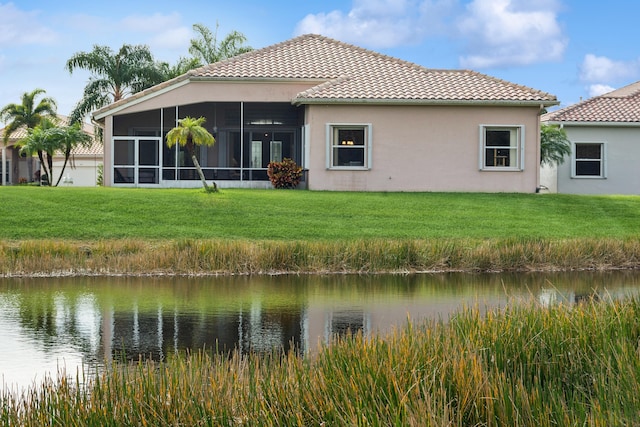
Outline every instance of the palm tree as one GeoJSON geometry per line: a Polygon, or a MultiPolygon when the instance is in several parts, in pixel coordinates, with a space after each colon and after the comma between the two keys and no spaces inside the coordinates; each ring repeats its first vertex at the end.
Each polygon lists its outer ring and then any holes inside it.
{"type": "Polygon", "coordinates": [[[204,65],[216,62],[253,50],[253,48],[243,45],[247,40],[245,35],[237,31],[231,31],[219,44],[217,36],[219,25],[216,21],[216,28],[214,33],[209,28],[202,24],[194,24],[193,29],[197,32],[199,37],[190,41],[189,53],[202,62],[201,65],[204,65]]]}
{"type": "Polygon", "coordinates": [[[57,148],[57,144],[55,135],[52,131],[56,129],[55,123],[51,120],[47,118],[43,118],[39,124],[33,128],[29,128],[27,136],[18,141],[17,145],[21,146],[20,153],[30,155],[38,154],[42,171],[40,176],[46,175],[48,180],[48,185],[52,186],[52,177],[53,155],[57,148]]]}
{"type": "Polygon", "coordinates": [[[213,189],[210,189],[206,182],[205,178],[195,153],[194,147],[202,145],[209,146],[215,144],[215,138],[201,125],[207,120],[203,117],[196,119],[188,116],[179,120],[178,126],[170,130],[166,136],[166,145],[170,148],[177,144],[184,147],[190,156],[206,191],[217,191],[217,185],[213,182],[213,189]]]}
{"type": "Polygon", "coordinates": [[[202,65],[197,58],[192,58],[180,57],[175,65],[171,65],[167,62],[159,62],[157,66],[163,77],[163,80],[169,80],[185,73],[202,65]]]}
{"type": "Polygon", "coordinates": [[[85,69],[93,73],[85,87],[83,97],[76,106],[70,116],[70,123],[80,122],[91,111],[117,101],[129,95],[140,91],[163,81],[162,74],[158,68],[148,47],[143,45],[134,45],[124,44],[116,54],[107,46],[94,45],[93,50],[89,52],[79,52],[73,55],[66,63],[66,69],[71,73],[77,69],[85,69]]]}
{"type": "Polygon", "coordinates": [[[93,138],[82,130],[81,124],[75,121],[72,125],[58,128],[52,130],[55,139],[54,143],[58,150],[62,151],[64,153],[65,159],[59,176],[55,186],[58,186],[61,180],[68,162],[72,150],[79,146],[90,147],[93,142],[93,138]]]}
{"type": "Polygon", "coordinates": [[[565,156],[569,156],[571,153],[571,143],[567,137],[565,130],[556,125],[547,125],[543,124],[541,127],[541,152],[540,161],[541,165],[548,165],[550,166],[562,164],[564,161],[565,156]]]}
{"type": "Polygon", "coordinates": [[[24,127],[28,129],[32,129],[39,125],[44,118],[48,117],[52,118],[56,116],[56,102],[51,98],[47,97],[43,98],[35,105],[37,96],[46,92],[42,89],[36,89],[31,92],[24,93],[22,96],[22,104],[7,104],[0,112],[0,121],[8,122],[8,125],[4,128],[3,143],[6,145],[11,135],[20,128],[24,127]]]}

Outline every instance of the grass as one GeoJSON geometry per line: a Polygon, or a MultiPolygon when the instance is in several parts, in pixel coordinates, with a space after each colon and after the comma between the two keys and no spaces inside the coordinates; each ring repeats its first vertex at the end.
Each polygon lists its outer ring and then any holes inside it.
{"type": "Polygon", "coordinates": [[[11,240],[46,239],[81,240],[116,239],[216,239],[227,240],[340,241],[380,239],[502,239],[506,237],[563,239],[570,238],[627,238],[640,236],[640,196],[593,196],[463,193],[361,193],[225,189],[217,194],[207,194],[200,190],[169,189],[51,188],[17,186],[0,188],[0,216],[3,220],[0,229],[0,239],[11,240]]]}
{"type": "Polygon", "coordinates": [[[217,194],[207,194],[201,190],[147,189],[1,187],[0,274],[206,274],[295,272],[300,273],[352,272],[473,271],[608,268],[637,268],[640,264],[640,196],[581,196],[524,194],[444,193],[356,193],[227,189],[217,194]]]}
{"type": "Polygon", "coordinates": [[[444,321],[411,324],[384,337],[348,336],[320,349],[317,354],[307,355],[274,353],[266,356],[221,355],[202,351],[192,354],[171,356],[163,364],[147,360],[131,365],[117,364],[96,377],[50,380],[17,396],[5,390],[0,399],[0,422],[4,425],[41,426],[66,425],[255,425],[267,426],[348,425],[374,426],[383,425],[458,426],[481,425],[589,425],[593,426],[634,425],[640,416],[640,359],[637,352],[640,335],[640,301],[629,299],[602,304],[592,302],[574,306],[512,306],[502,311],[482,315],[478,309],[467,309],[444,321]]]}

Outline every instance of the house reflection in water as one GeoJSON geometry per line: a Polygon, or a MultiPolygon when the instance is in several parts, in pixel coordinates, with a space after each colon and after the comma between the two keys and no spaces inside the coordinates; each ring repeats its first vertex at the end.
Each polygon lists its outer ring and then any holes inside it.
{"type": "Polygon", "coordinates": [[[473,275],[467,274],[392,276],[330,276],[235,277],[189,279],[181,278],[80,278],[0,280],[0,338],[8,350],[0,354],[0,374],[23,366],[27,349],[21,346],[26,342],[42,357],[69,359],[80,357],[84,363],[96,365],[110,359],[148,357],[158,360],[177,352],[215,349],[219,351],[266,352],[278,349],[315,352],[321,342],[327,342],[337,335],[360,332],[366,336],[403,326],[407,320],[444,319],[465,307],[476,307],[485,310],[510,304],[515,300],[526,301],[536,300],[542,305],[574,303],[594,295],[601,299],[614,299],[636,294],[640,289],[640,275],[626,272],[602,273],[589,272],[539,275],[473,275]]]}
{"type": "Polygon", "coordinates": [[[226,352],[237,348],[246,353],[250,351],[265,352],[280,348],[287,350],[294,348],[301,348],[304,322],[304,307],[294,310],[283,311],[264,309],[258,305],[236,312],[216,313],[184,313],[176,310],[160,307],[154,312],[141,312],[134,307],[131,311],[115,312],[109,309],[102,312],[102,332],[101,337],[104,359],[125,355],[129,358],[148,357],[158,360],[164,359],[165,355],[189,349],[215,349],[226,352]]]}

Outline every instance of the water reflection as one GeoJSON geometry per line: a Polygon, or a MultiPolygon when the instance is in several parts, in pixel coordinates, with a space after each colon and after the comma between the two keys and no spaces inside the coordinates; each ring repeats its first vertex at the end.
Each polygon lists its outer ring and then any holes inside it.
{"type": "Polygon", "coordinates": [[[351,331],[361,331],[365,334],[383,332],[405,323],[407,319],[443,318],[466,305],[491,308],[516,302],[534,300],[543,304],[574,303],[585,298],[616,298],[637,293],[640,288],[640,275],[632,272],[600,273],[508,274],[459,274],[392,276],[329,276],[233,277],[197,279],[181,278],[106,278],[6,279],[0,281],[0,342],[4,346],[0,356],[0,373],[5,383],[27,385],[64,365],[73,373],[80,366],[95,367],[107,360],[124,354],[133,359],[143,356],[161,359],[168,354],[186,349],[216,348],[223,352],[237,347],[244,352],[296,347],[301,351],[313,351],[320,342],[351,331]]]}

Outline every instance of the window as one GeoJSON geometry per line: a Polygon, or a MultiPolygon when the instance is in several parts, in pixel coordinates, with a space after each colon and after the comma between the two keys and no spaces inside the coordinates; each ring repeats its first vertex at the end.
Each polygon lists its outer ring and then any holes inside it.
{"type": "Polygon", "coordinates": [[[523,170],[523,142],[522,138],[524,133],[522,126],[488,126],[482,125],[480,135],[481,152],[480,169],[485,170],[523,170]]]}
{"type": "Polygon", "coordinates": [[[606,178],[605,163],[605,144],[600,142],[594,143],[589,143],[575,143],[572,150],[573,154],[572,169],[572,177],[587,178],[606,178]]]}
{"type": "Polygon", "coordinates": [[[371,125],[329,124],[327,132],[328,138],[328,163],[327,167],[331,169],[371,169],[371,125]]]}

